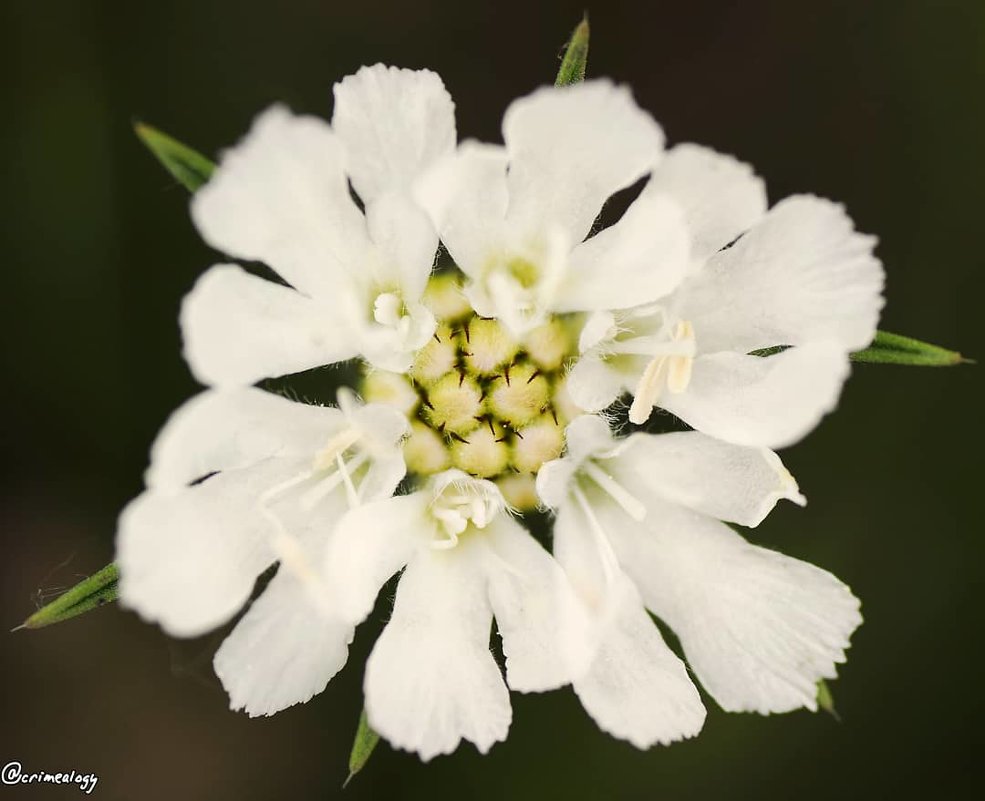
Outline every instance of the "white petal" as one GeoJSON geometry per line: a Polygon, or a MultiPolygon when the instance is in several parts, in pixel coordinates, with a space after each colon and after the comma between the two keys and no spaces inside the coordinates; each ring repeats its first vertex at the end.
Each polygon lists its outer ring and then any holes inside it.
{"type": "Polygon", "coordinates": [[[430,70],[409,70],[377,64],[360,70],[335,85],[332,127],[346,149],[346,167],[356,191],[367,205],[386,191],[408,191],[413,180],[438,159],[454,150],[456,135],[453,102],[440,77],[430,70]]]}
{"type": "Polygon", "coordinates": [[[427,212],[440,235],[442,242],[458,266],[473,279],[479,279],[490,258],[503,247],[505,239],[504,224],[508,201],[506,176],[507,158],[505,148],[465,140],[455,154],[442,160],[416,184],[414,197],[427,212]]]}
{"type": "Polygon", "coordinates": [[[122,512],[118,527],[116,559],[120,567],[120,597],[123,605],[136,610],[145,620],[156,621],[173,636],[198,636],[231,618],[249,598],[256,576],[276,559],[269,545],[267,523],[257,511],[257,503],[263,491],[297,472],[299,465],[292,460],[274,459],[253,467],[221,473],[178,493],[166,495],[149,490],[132,501],[122,512]]]}
{"type": "Polygon", "coordinates": [[[603,731],[630,742],[638,748],[645,749],[657,743],[666,744],[695,735],[701,730],[705,717],[705,709],[683,663],[664,642],[656,626],[647,614],[635,588],[624,576],[620,583],[618,605],[609,620],[594,661],[587,674],[574,682],[574,689],[584,707],[603,731]]]}
{"type": "Polygon", "coordinates": [[[628,372],[619,369],[621,365],[619,361],[603,358],[600,353],[590,352],[583,355],[573,364],[567,377],[566,386],[571,398],[578,407],[591,412],[604,410],[619,398],[630,379],[628,372]]]}
{"type": "Polygon", "coordinates": [[[883,300],[881,293],[885,276],[880,261],[872,254],[876,238],[856,233],[842,206],[811,196],[793,196],[773,207],[763,220],[730,248],[715,255],[683,291],[681,316],[692,321],[701,353],[729,350],[745,352],[776,345],[798,345],[822,340],[836,343],[846,351],[864,348],[873,338],[883,300]]]}
{"type": "Polygon", "coordinates": [[[294,287],[307,294],[330,299],[348,287],[349,275],[360,272],[368,247],[365,220],[351,198],[343,166],[342,148],[326,121],[309,116],[295,116],[282,106],[275,106],[258,117],[247,137],[236,147],[225,152],[213,177],[194,195],[191,214],[203,238],[213,247],[239,258],[266,262],[294,287]]]}
{"type": "Polygon", "coordinates": [[[689,262],[688,232],[682,211],[675,201],[658,194],[638,197],[618,222],[596,234],[575,248],[570,257],[569,267],[554,307],[558,312],[621,309],[637,306],[657,300],[673,291],[685,276],[689,262]]]}
{"type": "Polygon", "coordinates": [[[503,134],[510,161],[508,178],[510,202],[509,215],[512,224],[535,235],[557,225],[561,225],[573,243],[584,239],[607,198],[645,175],[660,158],[664,136],[655,121],[635,104],[628,89],[603,80],[595,80],[563,88],[546,87],[513,102],[506,111],[503,122],[503,134]]]}
{"type": "Polygon", "coordinates": [[[488,581],[490,599],[506,658],[506,679],[511,689],[523,692],[534,692],[552,689],[568,683],[585,670],[592,655],[585,630],[587,620],[563,572],[554,560],[525,529],[506,515],[500,515],[481,535],[489,547],[485,570],[488,581]]]}
{"type": "Polygon", "coordinates": [[[667,151],[644,190],[643,196],[651,194],[668,194],[682,206],[690,238],[692,259],[700,263],[756,224],[766,212],[767,202],[764,183],[747,164],[708,148],[692,144],[680,144],[667,151]]]}
{"type": "Polygon", "coordinates": [[[252,717],[273,714],[295,704],[303,703],[324,690],[328,682],[345,664],[353,632],[352,626],[336,618],[329,617],[313,603],[306,588],[292,573],[282,568],[224,641],[214,658],[214,668],[229,696],[231,710],[243,709],[252,717]]]}
{"type": "Polygon", "coordinates": [[[203,274],[183,301],[180,320],[184,343],[184,356],[196,378],[205,385],[239,386],[352,358],[357,352],[348,331],[330,305],[316,302],[294,290],[251,275],[234,265],[216,265],[203,274]]]}
{"type": "Polygon", "coordinates": [[[370,725],[395,747],[417,752],[424,761],[454,751],[462,739],[472,741],[482,754],[507,735],[511,714],[508,692],[488,646],[492,618],[479,563],[472,551],[476,541],[466,538],[452,550],[421,550],[404,571],[398,586],[393,615],[379,638],[367,663],[364,687],[366,708],[370,725]]]}
{"type": "Polygon", "coordinates": [[[213,472],[247,467],[271,456],[309,457],[316,451],[319,440],[327,440],[342,424],[342,413],[335,409],[294,402],[275,394],[249,387],[224,390],[207,390],[187,401],[172,414],[158,435],[151,449],[151,463],[145,475],[147,487],[161,491],[173,491],[185,488],[188,484],[213,472]]]}
{"type": "Polygon", "coordinates": [[[850,635],[861,622],[859,603],[846,586],[828,572],[807,563],[750,544],[723,523],[650,498],[648,519],[640,526],[615,513],[608,527],[621,564],[638,585],[648,608],[670,625],[679,638],[688,662],[708,692],[727,711],[785,712],[801,707],[816,709],[816,681],[836,676],[835,664],[843,662],[850,635]]]}
{"type": "Polygon", "coordinates": [[[679,394],[665,393],[658,402],[698,431],[736,444],[780,448],[796,442],[812,430],[824,415],[835,408],[843,383],[849,374],[849,361],[844,351],[832,344],[798,346],[766,358],[724,352],[698,357],[694,360],[692,377],[686,390],[679,394]]]}
{"type": "Polygon", "coordinates": [[[326,552],[326,578],[342,617],[354,623],[362,621],[372,610],[377,594],[384,583],[404,566],[415,552],[425,543],[432,532],[427,526],[426,508],[430,496],[423,491],[364,504],[346,513],[339,522],[326,552]]]}
{"type": "MultiPolygon", "coordinates": [[[[382,196],[367,205],[366,211],[369,233],[380,254],[380,258],[388,273],[395,273],[404,303],[412,303],[420,300],[432,269],[438,244],[438,236],[430,220],[422,209],[413,202],[407,193],[391,193],[382,196]]],[[[382,285],[387,286],[386,276],[382,276],[382,285]]],[[[425,335],[428,340],[433,333],[433,329],[425,335]]]]}
{"type": "Polygon", "coordinates": [[[748,526],[757,526],[782,497],[802,505],[806,502],[793,479],[776,454],[769,450],[735,445],[692,431],[656,435],[638,434],[631,436],[612,458],[599,462],[600,467],[609,472],[625,489],[638,498],[652,496],[702,512],[712,517],[748,526]]]}

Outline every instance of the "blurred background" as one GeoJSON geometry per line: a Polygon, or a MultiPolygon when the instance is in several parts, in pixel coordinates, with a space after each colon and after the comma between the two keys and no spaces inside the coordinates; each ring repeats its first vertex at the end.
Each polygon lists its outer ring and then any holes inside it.
{"type": "MultiPolygon", "coordinates": [[[[2,542],[0,614],[8,627],[110,559],[119,508],[140,490],[148,446],[167,413],[197,389],[180,358],[176,313],[180,298],[215,257],[199,240],[188,219],[188,198],[133,137],[131,122],[144,119],[211,155],[240,138],[255,114],[273,101],[329,117],[333,81],[377,61],[438,70],[456,100],[459,134],[498,142],[501,114],[510,100],[554,78],[560,51],[586,2],[377,2],[206,0],[130,3],[107,0],[5,0],[0,9],[2,231],[2,542]]],[[[711,711],[703,734],[694,741],[642,753],[599,732],[569,692],[515,697],[511,737],[482,759],[470,745],[427,765],[382,745],[345,798],[668,799],[954,797],[981,761],[983,585],[981,370],[857,366],[835,415],[784,457],[811,501],[807,509],[779,508],[753,539],[831,569],[862,597],[865,619],[833,690],[842,721],[806,712],[768,718],[711,711]]],[[[803,190],[844,201],[860,229],[877,234],[889,277],[883,327],[984,357],[982,297],[985,266],[981,242],[985,164],[985,4],[978,0],[626,3],[591,4],[590,73],[628,82],[673,141],[698,141],[749,160],[767,180],[772,200],[803,190]]],[[[358,635],[349,665],[315,701],[260,721],[230,712],[209,664],[220,636],[179,643],[114,606],[43,631],[0,634],[3,705],[0,762],[18,759],[29,769],[95,771],[101,778],[94,794],[107,799],[325,799],[339,797],[359,708],[362,664],[386,611],[358,635]]],[[[0,788],[0,798],[74,797],[74,787],[0,788]]]]}

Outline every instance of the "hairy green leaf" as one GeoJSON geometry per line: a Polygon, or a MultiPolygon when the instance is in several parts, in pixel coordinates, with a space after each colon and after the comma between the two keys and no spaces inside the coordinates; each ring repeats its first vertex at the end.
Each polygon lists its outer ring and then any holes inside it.
{"type": "Polygon", "coordinates": [[[138,122],[134,126],[136,134],[171,175],[190,191],[194,192],[209,180],[215,168],[214,163],[203,155],[150,125],[138,122]]]}
{"type": "Polygon", "coordinates": [[[344,788],[352,779],[358,773],[364,768],[379,741],[380,737],[370,726],[364,709],[361,714],[349,759],[349,773],[343,785],[344,788]]]}
{"type": "Polygon", "coordinates": [[[118,595],[118,570],[115,563],[111,563],[98,572],[80,582],[53,601],[32,614],[26,621],[15,629],[37,629],[73,618],[114,601],[118,595]]]}
{"type": "Polygon", "coordinates": [[[555,86],[565,86],[583,81],[585,77],[589,45],[589,24],[587,14],[575,29],[566,47],[555,82],[555,86]]]}

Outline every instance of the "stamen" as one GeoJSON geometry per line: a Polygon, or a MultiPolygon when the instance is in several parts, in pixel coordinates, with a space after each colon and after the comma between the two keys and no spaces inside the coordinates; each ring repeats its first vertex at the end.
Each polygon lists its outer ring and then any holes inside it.
{"type": "Polygon", "coordinates": [[[587,460],[582,466],[583,472],[611,497],[634,521],[641,522],[646,516],[646,507],[593,461],[587,460]]]}
{"type": "Polygon", "coordinates": [[[644,370],[636,389],[629,413],[629,420],[635,424],[644,424],[649,417],[660,396],[663,381],[667,358],[666,356],[659,356],[651,361],[644,370]]]}
{"type": "Polygon", "coordinates": [[[571,491],[573,496],[584,514],[589,524],[589,530],[594,536],[594,544],[599,556],[599,563],[602,567],[605,583],[611,585],[620,572],[617,558],[605,531],[580,487],[574,485],[571,491]]]}
{"type": "Polygon", "coordinates": [[[335,461],[337,456],[342,454],[358,441],[362,437],[362,433],[353,427],[342,430],[333,436],[315,458],[313,467],[313,471],[323,471],[331,468],[335,461]]]}

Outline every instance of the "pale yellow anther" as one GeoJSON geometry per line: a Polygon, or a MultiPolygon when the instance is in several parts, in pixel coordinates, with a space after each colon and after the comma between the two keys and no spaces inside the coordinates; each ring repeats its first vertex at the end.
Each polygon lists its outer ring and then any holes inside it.
{"type": "Polygon", "coordinates": [[[433,427],[448,433],[464,435],[475,429],[479,424],[478,418],[483,414],[484,406],[482,391],[476,382],[471,378],[449,373],[429,387],[427,391],[427,401],[424,406],[423,414],[433,427]]]}
{"type": "Polygon", "coordinates": [[[450,466],[451,458],[445,439],[432,428],[419,421],[414,421],[411,425],[411,432],[408,438],[403,442],[403,452],[406,465],[409,472],[425,475],[441,472],[450,466]]]}
{"type": "Polygon", "coordinates": [[[541,369],[547,371],[553,371],[559,369],[573,348],[573,343],[565,324],[559,320],[554,319],[530,331],[525,337],[524,346],[531,360],[541,369]]]}
{"type": "Polygon", "coordinates": [[[420,400],[417,392],[406,376],[402,374],[378,370],[374,370],[366,375],[363,381],[362,392],[363,399],[368,403],[379,403],[391,406],[407,416],[412,416],[418,406],[420,400]]]}
{"type": "Polygon", "coordinates": [[[420,383],[426,386],[438,380],[453,370],[458,358],[458,340],[447,323],[442,323],[437,328],[431,340],[417,352],[410,373],[411,377],[420,383]]]}
{"type": "Polygon", "coordinates": [[[346,428],[332,436],[321,450],[315,456],[312,469],[316,471],[335,470],[337,457],[342,455],[362,437],[361,433],[354,428],[346,428]]]}
{"type": "Polygon", "coordinates": [[[461,344],[466,353],[465,362],[470,369],[481,375],[492,375],[514,359],[518,351],[517,343],[501,324],[494,320],[475,318],[469,324],[463,335],[466,340],[461,344]]]}
{"type": "Polygon", "coordinates": [[[472,311],[468,301],[463,292],[462,285],[455,274],[445,273],[433,276],[429,281],[423,295],[423,302],[439,320],[455,320],[470,315],[472,311]]]}
{"type": "Polygon", "coordinates": [[[559,457],[564,445],[563,428],[549,415],[543,415],[516,432],[513,443],[512,465],[521,472],[534,473],[538,471],[543,463],[559,457]]]}
{"type": "Polygon", "coordinates": [[[548,405],[550,398],[550,384],[537,367],[531,364],[523,364],[505,368],[494,381],[487,400],[489,410],[502,420],[516,427],[525,425],[541,414],[548,405]]]}
{"type": "Polygon", "coordinates": [[[482,478],[494,476],[504,471],[508,467],[510,454],[508,445],[501,440],[503,435],[501,429],[491,430],[486,425],[473,430],[464,441],[454,441],[451,446],[453,465],[472,475],[482,478]]]}
{"type": "Polygon", "coordinates": [[[537,509],[540,502],[536,489],[536,481],[534,475],[527,473],[507,473],[495,481],[508,505],[521,512],[528,512],[537,509]]]}

